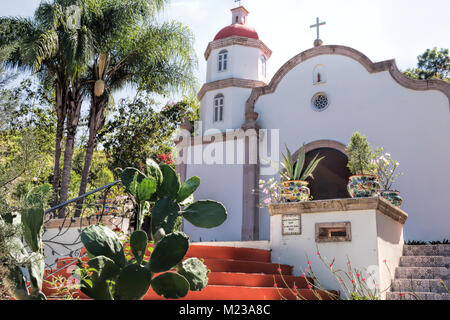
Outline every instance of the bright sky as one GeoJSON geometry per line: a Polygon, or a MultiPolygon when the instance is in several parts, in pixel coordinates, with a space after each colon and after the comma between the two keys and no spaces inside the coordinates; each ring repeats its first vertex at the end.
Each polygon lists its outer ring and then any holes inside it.
{"type": "MultiPolygon", "coordinates": [[[[260,38],[274,52],[268,63],[268,75],[272,76],[285,62],[298,53],[312,47],[316,34],[315,29],[309,29],[310,25],[314,24],[317,17],[326,22],[326,26],[321,26],[320,37],[326,44],[336,44],[349,46],[363,53],[375,62],[394,58],[401,70],[417,65],[417,56],[428,48],[437,47],[450,48],[450,0],[444,0],[273,0],[243,0],[242,3],[250,12],[248,23],[255,28],[260,38]]],[[[237,6],[233,0],[172,0],[163,15],[163,19],[177,19],[191,28],[196,37],[195,48],[198,57],[199,65],[197,76],[202,84],[205,78],[206,64],[203,54],[208,44],[219,30],[231,23],[231,8],[237,6]]],[[[0,0],[0,16],[32,15],[40,0],[0,0]]]]}

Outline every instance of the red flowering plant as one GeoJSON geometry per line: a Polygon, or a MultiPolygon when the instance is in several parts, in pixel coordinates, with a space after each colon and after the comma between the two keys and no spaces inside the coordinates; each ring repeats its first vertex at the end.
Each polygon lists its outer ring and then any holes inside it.
{"type": "MultiPolygon", "coordinates": [[[[380,299],[381,294],[389,290],[391,286],[381,291],[373,272],[370,272],[366,269],[361,270],[352,267],[351,260],[347,257],[346,270],[335,268],[335,257],[331,262],[317,250],[317,255],[322,262],[335,278],[341,289],[337,292],[328,290],[324,287],[314,272],[311,261],[307,257],[308,265],[301,276],[305,279],[305,287],[311,291],[318,300],[323,300],[324,297],[333,300],[376,300],[380,299]]],[[[284,279],[280,269],[278,269],[282,280],[291,293],[295,296],[297,300],[306,300],[306,298],[297,287],[294,283],[294,288],[290,288],[284,279]]],[[[282,299],[287,299],[282,294],[279,289],[279,293],[282,299]]],[[[386,267],[389,269],[386,263],[386,267]]]]}
{"type": "Polygon", "coordinates": [[[157,155],[158,161],[161,165],[161,163],[171,165],[175,163],[171,153],[162,153],[157,155]]]}

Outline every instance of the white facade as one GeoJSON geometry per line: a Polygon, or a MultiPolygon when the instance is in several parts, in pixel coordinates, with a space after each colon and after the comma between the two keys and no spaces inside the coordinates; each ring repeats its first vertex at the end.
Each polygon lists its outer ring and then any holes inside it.
{"type": "MultiPolygon", "coordinates": [[[[285,64],[266,87],[230,86],[226,79],[242,79],[266,82],[262,67],[264,51],[259,47],[235,44],[221,47],[218,43],[227,43],[226,39],[212,41],[214,45],[207,58],[206,92],[201,96],[201,114],[202,130],[198,133],[205,135],[239,129],[255,117],[258,128],[279,130],[280,158],[286,144],[293,153],[303,145],[321,140],[332,140],[346,146],[353,132],[358,131],[367,137],[372,147],[382,147],[400,162],[399,171],[405,172],[393,187],[399,191],[404,200],[402,208],[410,215],[405,227],[405,240],[440,240],[450,237],[450,197],[448,197],[450,176],[450,85],[436,80],[426,81],[410,80],[400,74],[393,61],[374,63],[356,50],[340,46],[319,46],[301,53],[285,64]],[[214,98],[219,94],[224,96],[223,121],[214,121],[214,98]],[[328,99],[328,106],[320,111],[313,109],[312,100],[317,93],[324,93],[328,99]],[[227,51],[227,70],[218,71],[218,55],[223,50],[227,51]]],[[[223,202],[229,213],[228,221],[219,228],[211,230],[197,229],[186,223],[185,231],[196,241],[236,241],[241,239],[245,207],[252,191],[244,178],[249,169],[241,164],[208,164],[197,158],[196,164],[187,163],[185,171],[186,178],[197,175],[201,178],[201,186],[195,195],[197,199],[209,198],[223,202]]],[[[255,223],[259,228],[259,240],[270,240],[270,220],[266,209],[259,209],[255,223]]],[[[198,154],[203,154],[202,148],[214,148],[214,143],[200,144],[198,154]]],[[[262,136],[261,144],[266,144],[267,136],[262,136]]],[[[259,176],[267,180],[271,176],[259,176]]]]}
{"type": "Polygon", "coordinates": [[[449,100],[445,94],[436,90],[418,91],[405,88],[396,82],[388,71],[370,74],[362,64],[351,58],[340,55],[322,55],[310,59],[298,65],[285,75],[278,85],[274,93],[260,97],[255,106],[255,111],[259,113],[259,127],[280,130],[280,146],[286,145],[292,150],[298,150],[302,144],[325,139],[337,141],[347,145],[353,132],[358,131],[367,136],[372,147],[383,147],[400,163],[399,170],[405,174],[400,176],[394,187],[400,191],[404,201],[402,207],[410,216],[405,228],[405,238],[413,240],[441,240],[450,236],[450,197],[445,196],[449,189],[450,173],[450,113],[449,100]],[[329,99],[329,107],[319,112],[314,110],[311,105],[311,99],[318,92],[325,92],[329,99]],[[318,65],[323,65],[326,71],[327,81],[322,84],[314,84],[312,80],[313,69],[318,65]]]}

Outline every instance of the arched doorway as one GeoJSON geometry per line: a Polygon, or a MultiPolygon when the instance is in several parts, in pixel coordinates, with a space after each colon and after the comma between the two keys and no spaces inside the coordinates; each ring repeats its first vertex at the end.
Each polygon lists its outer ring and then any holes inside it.
{"type": "Polygon", "coordinates": [[[348,179],[351,174],[347,166],[348,160],[347,156],[343,152],[333,148],[327,147],[320,147],[310,151],[307,150],[305,163],[309,163],[317,153],[321,157],[325,157],[319,164],[313,173],[314,179],[308,178],[310,190],[314,200],[337,199],[340,198],[350,198],[346,187],[348,182],[348,179]]]}

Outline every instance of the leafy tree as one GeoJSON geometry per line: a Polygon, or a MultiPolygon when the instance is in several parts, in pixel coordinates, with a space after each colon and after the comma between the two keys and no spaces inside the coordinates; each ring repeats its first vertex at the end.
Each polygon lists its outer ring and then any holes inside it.
{"type": "Polygon", "coordinates": [[[185,118],[195,119],[195,111],[189,103],[189,97],[176,104],[168,104],[160,111],[155,110],[155,102],[148,97],[140,95],[134,101],[124,100],[120,103],[117,111],[112,119],[108,121],[104,128],[100,134],[101,141],[108,158],[110,169],[114,171],[118,168],[134,167],[139,168],[147,159],[152,158],[157,159],[157,155],[163,153],[170,153],[174,145],[173,140],[175,131],[185,118]]]}
{"type": "Polygon", "coordinates": [[[70,27],[68,22],[72,22],[73,13],[68,9],[75,4],[84,11],[93,1],[73,0],[56,0],[51,3],[45,2],[41,3],[32,18],[8,17],[0,17],[0,49],[4,54],[1,59],[4,65],[10,69],[17,68],[21,71],[33,71],[40,79],[54,90],[54,108],[57,119],[57,124],[55,144],[53,190],[57,193],[60,177],[60,164],[62,153],[62,146],[64,130],[64,122],[67,115],[67,133],[61,193],[61,197],[64,198],[64,186],[68,184],[74,139],[76,133],[83,94],[83,88],[80,78],[85,70],[90,57],[90,46],[92,39],[88,30],[81,23],[79,28],[70,27]]]}
{"type": "Polygon", "coordinates": [[[438,50],[436,47],[432,49],[427,49],[423,54],[418,56],[418,63],[416,68],[412,68],[405,70],[404,74],[410,78],[421,79],[440,79],[445,81],[450,82],[450,61],[449,50],[442,48],[438,50]]]}
{"type": "MultiPolygon", "coordinates": [[[[116,1],[112,4],[105,0],[99,7],[103,14],[100,20],[114,20],[106,26],[96,20],[98,16],[93,14],[93,25],[90,29],[96,44],[94,54],[94,60],[89,73],[89,91],[91,99],[89,122],[89,136],[80,186],[79,195],[85,194],[94,150],[97,144],[97,136],[105,122],[105,112],[112,92],[127,85],[132,85],[138,89],[158,94],[166,94],[175,90],[191,89],[194,82],[193,73],[193,68],[195,64],[195,56],[193,48],[193,36],[188,28],[177,22],[171,22],[160,24],[155,23],[155,14],[164,8],[165,2],[156,0],[146,1],[116,1]]],[[[82,200],[78,204],[81,208],[82,200]]]]}

